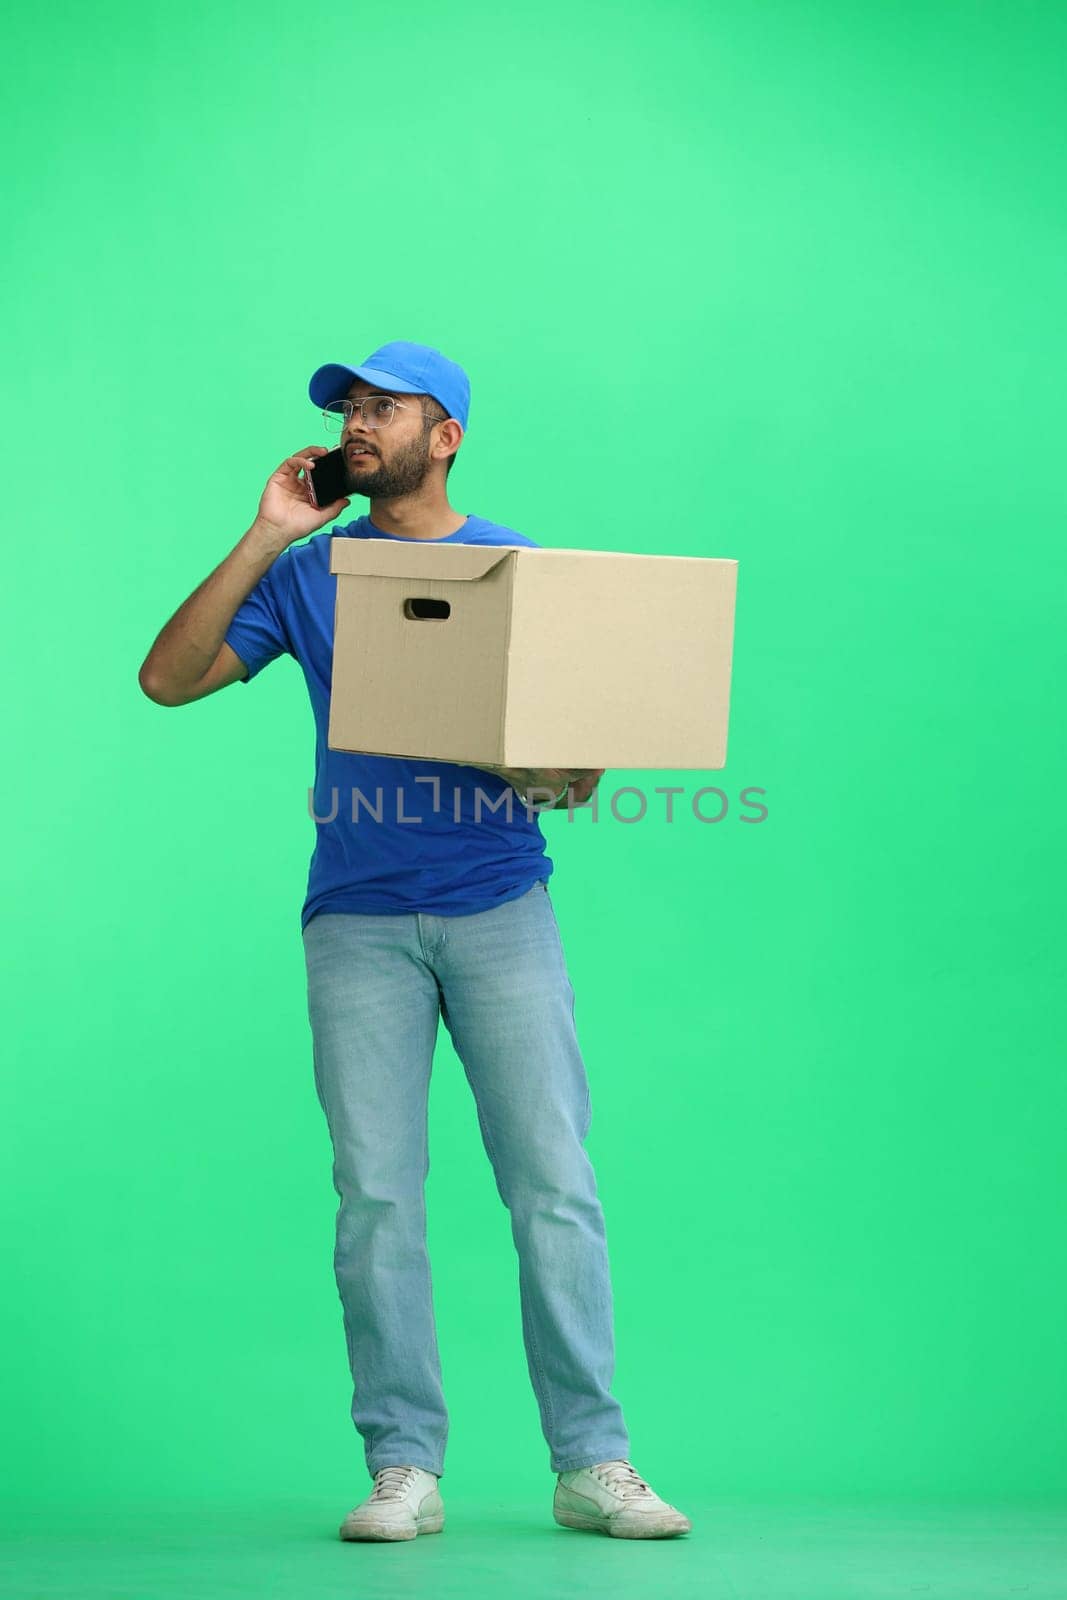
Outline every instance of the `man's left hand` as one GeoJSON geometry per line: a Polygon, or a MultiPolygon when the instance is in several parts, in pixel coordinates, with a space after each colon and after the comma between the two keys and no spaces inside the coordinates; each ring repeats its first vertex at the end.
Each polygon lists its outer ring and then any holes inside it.
{"type": "Polygon", "coordinates": [[[562,795],[555,808],[565,808],[570,803],[580,804],[589,799],[606,769],[549,769],[486,767],[478,769],[491,772],[501,777],[513,787],[524,800],[536,791],[534,805],[546,804],[567,784],[570,793],[562,795]]]}

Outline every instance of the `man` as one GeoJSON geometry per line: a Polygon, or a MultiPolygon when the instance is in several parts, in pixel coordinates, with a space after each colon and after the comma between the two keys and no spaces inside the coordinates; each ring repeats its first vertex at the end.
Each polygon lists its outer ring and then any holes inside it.
{"type": "Polygon", "coordinates": [[[239,680],[247,684],[277,655],[291,654],[304,671],[316,723],[315,842],[302,916],[316,1089],[332,1139],[338,1208],[334,1262],[354,1389],[352,1415],[375,1486],[340,1526],[342,1539],[405,1539],[444,1527],[440,1480],[448,1428],[433,1312],[425,1226],[428,1088],[439,1017],[444,1019],[475,1096],[482,1137],[511,1226],[519,1263],[522,1327],[528,1367],[556,1480],[553,1514],[559,1524],[627,1537],[660,1537],[689,1531],[689,1519],[655,1494],[630,1464],[624,1415],[609,1390],[614,1368],[612,1298],[603,1217],[584,1144],[591,1117],[588,1083],[575,1031],[573,997],[547,881],[553,869],[535,811],[535,793],[555,806],[588,799],[601,771],[519,770],[336,752],[327,748],[336,580],[329,572],[330,537],[535,546],[535,540],[451,507],[445,482],[468,426],[470,387],[464,370],[431,347],[396,340],[375,351],[363,366],[323,365],[310,378],[309,397],[341,439],[348,491],[368,498],[369,516],[318,534],[351,500],[314,507],[305,482],[327,446],[312,446],[286,459],[267,481],[254,522],[225,559],[165,625],[139,672],[143,691],[162,706],[186,705],[239,680]]]}

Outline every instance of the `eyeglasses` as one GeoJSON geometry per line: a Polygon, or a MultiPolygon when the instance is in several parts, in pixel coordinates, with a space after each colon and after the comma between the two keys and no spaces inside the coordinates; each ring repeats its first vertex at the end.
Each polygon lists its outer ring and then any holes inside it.
{"type": "Polygon", "coordinates": [[[358,407],[364,426],[370,429],[384,428],[392,422],[396,408],[422,410],[423,414],[439,421],[448,420],[445,416],[429,412],[421,407],[415,407],[386,395],[368,395],[359,400],[344,399],[329,403],[321,412],[328,432],[338,432],[348,425],[354,412],[358,407]]]}

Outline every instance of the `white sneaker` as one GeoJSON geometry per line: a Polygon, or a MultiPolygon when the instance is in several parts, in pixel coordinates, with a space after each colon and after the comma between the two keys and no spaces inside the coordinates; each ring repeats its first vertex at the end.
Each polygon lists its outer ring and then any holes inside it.
{"type": "Polygon", "coordinates": [[[345,1540],[393,1540],[412,1539],[421,1533],[440,1532],[444,1524],[444,1509],[436,1474],[416,1466],[388,1466],[374,1473],[374,1488],[368,1497],[349,1512],[340,1528],[340,1537],[345,1540]]]}
{"type": "Polygon", "coordinates": [[[553,1512],[555,1521],[564,1527],[602,1531],[612,1536],[626,1538],[664,1537],[690,1532],[691,1522],[682,1512],[660,1498],[636,1472],[628,1460],[618,1459],[559,1473],[554,1497],[553,1512]]]}

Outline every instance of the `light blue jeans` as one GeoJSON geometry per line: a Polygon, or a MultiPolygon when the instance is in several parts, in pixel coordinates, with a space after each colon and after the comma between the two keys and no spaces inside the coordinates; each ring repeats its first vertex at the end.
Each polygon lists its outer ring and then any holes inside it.
{"type": "Polygon", "coordinates": [[[620,1405],[609,1392],[614,1370],[613,1311],[605,1230],[593,1168],[583,1147],[591,1119],[590,1093],[575,1031],[574,998],[547,883],[540,880],[516,899],[471,915],[318,913],[303,930],[316,1087],[332,1139],[334,1186],[339,1196],[334,1261],[353,1383],[352,1415],[371,1474],[387,1465],[414,1464],[442,1476],[449,1423],[442,1388],[426,1239],[425,1180],[429,1169],[427,1119],[431,1063],[441,1015],[473,1091],[483,1141],[510,1224],[518,1259],[522,1327],[527,1363],[554,1472],[629,1455],[629,1440],[620,1405]]]}

